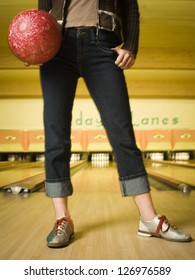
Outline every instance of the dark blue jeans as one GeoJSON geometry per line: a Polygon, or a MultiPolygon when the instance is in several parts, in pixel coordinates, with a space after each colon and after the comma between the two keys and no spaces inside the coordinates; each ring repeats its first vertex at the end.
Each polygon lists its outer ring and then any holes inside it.
{"type": "Polygon", "coordinates": [[[44,103],[45,152],[46,186],[46,192],[49,197],[60,197],[72,195],[73,189],[70,176],[70,170],[69,166],[71,150],[71,143],[70,138],[71,130],[72,110],[78,78],[82,76],[100,114],[101,118],[114,152],[117,165],[121,190],[123,196],[130,196],[144,193],[150,191],[147,175],[144,166],[141,152],[136,146],[130,110],[129,99],[124,74],[122,70],[114,63],[118,54],[110,48],[117,46],[117,42],[114,33],[106,31],[99,31],[97,35],[96,29],[78,29],[70,28],[64,30],[61,49],[56,57],[40,67],[41,84],[43,93],[44,103]]]}

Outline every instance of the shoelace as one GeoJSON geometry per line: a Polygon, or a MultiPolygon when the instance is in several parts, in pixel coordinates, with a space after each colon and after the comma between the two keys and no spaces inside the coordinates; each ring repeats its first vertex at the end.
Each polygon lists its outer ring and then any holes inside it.
{"type": "Polygon", "coordinates": [[[58,235],[62,234],[66,224],[68,224],[70,231],[71,235],[72,233],[72,220],[70,218],[66,217],[62,217],[62,218],[57,220],[54,226],[54,231],[52,232],[56,235],[58,235]]]}
{"type": "Polygon", "coordinates": [[[166,233],[170,228],[170,227],[174,229],[174,230],[178,229],[170,223],[164,215],[161,216],[157,219],[159,219],[159,223],[157,228],[156,231],[156,235],[159,235],[159,231],[163,231],[161,232],[166,233]],[[167,227],[164,231],[162,227],[163,227],[163,224],[164,222],[167,226],[167,227]]]}

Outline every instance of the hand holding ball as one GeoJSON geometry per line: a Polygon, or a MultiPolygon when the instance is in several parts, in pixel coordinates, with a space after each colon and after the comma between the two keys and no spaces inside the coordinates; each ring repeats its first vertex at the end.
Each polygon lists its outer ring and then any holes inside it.
{"type": "Polygon", "coordinates": [[[48,61],[54,57],[60,49],[62,37],[61,33],[61,29],[59,25],[55,19],[48,13],[42,10],[37,10],[33,9],[31,10],[26,10],[15,16],[10,25],[8,31],[8,41],[10,48],[15,55],[17,57],[28,65],[29,64],[42,64],[48,61]]]}

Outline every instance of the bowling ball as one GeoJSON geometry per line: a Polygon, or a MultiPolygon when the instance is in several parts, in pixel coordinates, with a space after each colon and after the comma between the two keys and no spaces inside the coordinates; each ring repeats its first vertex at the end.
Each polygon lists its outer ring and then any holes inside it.
{"type": "Polygon", "coordinates": [[[54,57],[57,53],[61,45],[62,36],[60,27],[55,18],[45,11],[41,10],[31,9],[22,12],[14,17],[8,29],[8,41],[10,48],[16,57],[22,61],[28,64],[42,64],[48,61],[54,57]]]}

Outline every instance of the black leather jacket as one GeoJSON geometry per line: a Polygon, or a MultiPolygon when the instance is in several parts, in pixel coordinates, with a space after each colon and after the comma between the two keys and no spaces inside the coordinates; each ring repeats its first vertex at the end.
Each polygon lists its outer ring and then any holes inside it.
{"type": "MultiPolygon", "coordinates": [[[[138,51],[139,33],[139,10],[137,0],[98,0],[97,10],[98,16],[98,21],[97,28],[115,32],[120,44],[123,43],[122,48],[127,50],[131,52],[134,57],[136,57],[138,51]]],[[[66,13],[68,5],[70,2],[70,0],[38,0],[38,8],[49,12],[53,15],[60,24],[65,25],[66,13]]]]}

